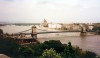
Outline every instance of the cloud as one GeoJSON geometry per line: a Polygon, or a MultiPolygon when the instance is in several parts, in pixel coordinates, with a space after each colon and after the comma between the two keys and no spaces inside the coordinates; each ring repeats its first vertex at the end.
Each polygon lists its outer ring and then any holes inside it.
{"type": "Polygon", "coordinates": [[[15,0],[4,0],[7,1],[17,1],[15,0]]]}
{"type": "Polygon", "coordinates": [[[2,2],[0,2],[0,19],[5,19],[5,21],[7,20],[14,21],[18,21],[16,22],[20,21],[27,22],[25,21],[31,22],[36,21],[34,22],[39,22],[41,19],[46,18],[50,21],[54,21],[57,22],[55,21],[61,22],[59,21],[66,22],[72,22],[74,20],[75,22],[78,18],[78,21],[81,21],[86,22],[88,18],[88,22],[90,18],[91,19],[95,19],[93,18],[97,19],[96,21],[99,21],[98,18],[100,18],[100,10],[99,12],[100,8],[100,4],[99,3],[100,1],[96,0],[2,0],[2,2]],[[38,20],[35,20],[36,19],[38,20]]]}

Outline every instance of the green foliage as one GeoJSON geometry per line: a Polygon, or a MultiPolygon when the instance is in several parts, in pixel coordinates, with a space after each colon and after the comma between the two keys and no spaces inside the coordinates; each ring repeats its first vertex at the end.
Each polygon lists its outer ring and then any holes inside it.
{"type": "Polygon", "coordinates": [[[79,47],[72,47],[71,42],[69,42],[68,45],[66,45],[63,55],[64,58],[80,58],[83,52],[80,48],[79,50],[79,47]]]}
{"type": "Polygon", "coordinates": [[[72,47],[71,42],[69,42],[64,51],[63,57],[66,58],[99,58],[95,56],[98,56],[94,53],[89,51],[83,51],[80,49],[79,48],[79,47],[74,48],[76,47],[72,47]]]}
{"type": "Polygon", "coordinates": [[[47,47],[48,46],[42,43],[41,44],[35,45],[33,49],[34,51],[34,56],[41,56],[43,52],[47,47]]]}
{"type": "Polygon", "coordinates": [[[28,58],[33,58],[34,57],[33,54],[34,51],[29,47],[25,46],[23,46],[19,48],[19,54],[21,57],[28,58]]]}
{"type": "Polygon", "coordinates": [[[56,50],[57,53],[62,53],[64,49],[64,45],[58,40],[48,40],[50,41],[46,41],[43,43],[47,45],[47,49],[54,48],[52,49],[56,50]]]}
{"type": "Polygon", "coordinates": [[[73,47],[75,52],[75,56],[76,58],[80,58],[84,51],[81,51],[83,50],[78,47],[73,47]]]}
{"type": "Polygon", "coordinates": [[[89,51],[87,51],[83,54],[82,54],[81,58],[98,58],[95,56],[98,56],[94,53],[89,51]]]}
{"type": "Polygon", "coordinates": [[[64,51],[64,58],[76,58],[75,51],[70,42],[69,42],[64,51]]]}
{"type": "Polygon", "coordinates": [[[13,54],[14,56],[18,54],[18,50],[19,46],[13,38],[9,37],[0,37],[0,53],[5,54],[12,57],[13,54]]]}
{"type": "Polygon", "coordinates": [[[72,43],[70,42],[64,46],[60,41],[53,40],[47,41],[46,41],[43,43],[37,44],[33,45],[35,44],[24,45],[20,45],[16,42],[15,38],[13,38],[6,36],[8,37],[0,36],[0,52],[1,54],[5,54],[13,58],[38,58],[36,57],[45,58],[100,58],[100,57],[95,57],[98,56],[94,53],[89,51],[83,51],[80,49],[78,48],[80,47],[74,47],[70,44],[72,43]]]}
{"type": "Polygon", "coordinates": [[[60,53],[63,52],[64,48],[63,44],[59,41],[51,40],[49,41],[45,41],[45,42],[38,45],[34,46],[33,51],[34,49],[34,55],[37,56],[41,56],[44,50],[47,49],[51,49],[52,48],[58,52],[56,53],[60,53]]]}
{"type": "Polygon", "coordinates": [[[56,51],[55,50],[51,48],[52,49],[47,50],[47,49],[43,52],[41,57],[39,58],[62,58],[60,54],[56,53],[56,51]]]}

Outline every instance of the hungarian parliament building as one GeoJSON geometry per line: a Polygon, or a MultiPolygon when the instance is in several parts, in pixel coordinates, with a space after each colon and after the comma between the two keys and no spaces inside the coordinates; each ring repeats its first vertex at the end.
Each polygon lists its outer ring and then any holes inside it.
{"type": "Polygon", "coordinates": [[[62,30],[72,30],[76,31],[81,30],[81,27],[88,30],[92,30],[94,26],[93,24],[80,23],[72,23],[68,24],[58,23],[48,23],[48,22],[45,18],[41,23],[41,27],[49,28],[62,30]]]}

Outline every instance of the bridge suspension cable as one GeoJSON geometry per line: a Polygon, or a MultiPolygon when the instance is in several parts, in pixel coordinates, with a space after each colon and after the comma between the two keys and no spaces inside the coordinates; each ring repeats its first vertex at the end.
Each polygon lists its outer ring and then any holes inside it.
{"type": "Polygon", "coordinates": [[[29,30],[25,30],[17,33],[15,34],[26,32],[31,30],[32,29],[27,29],[29,30]]]}

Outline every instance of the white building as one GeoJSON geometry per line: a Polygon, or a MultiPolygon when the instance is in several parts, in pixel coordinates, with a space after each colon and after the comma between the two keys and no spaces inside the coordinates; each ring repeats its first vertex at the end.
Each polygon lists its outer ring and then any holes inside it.
{"type": "Polygon", "coordinates": [[[93,25],[89,25],[89,30],[91,30],[95,27],[93,25]]]}
{"type": "Polygon", "coordinates": [[[80,30],[80,26],[76,24],[66,24],[65,26],[67,30],[74,30],[75,31],[80,30]]]}
{"type": "Polygon", "coordinates": [[[53,23],[47,25],[49,26],[47,27],[51,28],[58,29],[62,27],[62,25],[60,24],[51,24],[53,23]]]}

